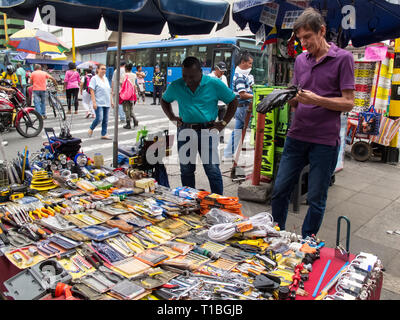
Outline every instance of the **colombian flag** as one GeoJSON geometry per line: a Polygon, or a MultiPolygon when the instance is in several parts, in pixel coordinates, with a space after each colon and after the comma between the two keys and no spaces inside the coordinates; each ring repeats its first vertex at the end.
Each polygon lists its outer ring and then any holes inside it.
{"type": "Polygon", "coordinates": [[[277,34],[277,30],[275,26],[274,26],[267,36],[266,39],[261,48],[261,50],[264,50],[266,45],[277,42],[278,35],[277,34]]]}

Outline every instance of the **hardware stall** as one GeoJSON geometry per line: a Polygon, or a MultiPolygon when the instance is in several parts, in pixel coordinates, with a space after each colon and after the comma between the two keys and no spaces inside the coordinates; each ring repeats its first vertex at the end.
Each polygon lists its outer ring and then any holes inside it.
{"type": "Polygon", "coordinates": [[[394,105],[396,96],[395,91],[391,93],[392,85],[392,77],[394,80],[394,61],[395,55],[389,51],[387,46],[370,46],[365,49],[365,55],[364,59],[355,62],[355,76],[356,84],[354,109],[349,113],[347,124],[346,137],[346,144],[351,145],[351,153],[354,159],[361,161],[367,161],[373,156],[380,157],[382,162],[398,162],[397,136],[400,126],[400,120],[393,118],[394,105]]]}
{"type": "MultiPolygon", "coordinates": [[[[92,158],[80,152],[80,140],[71,137],[66,130],[58,137],[49,135],[43,152],[28,154],[27,148],[14,161],[1,164],[2,181],[0,215],[0,246],[2,254],[0,260],[1,292],[6,299],[24,300],[51,299],[130,300],[134,299],[153,300],[237,299],[244,300],[329,299],[379,299],[382,282],[382,264],[377,256],[368,253],[350,254],[348,242],[345,249],[338,243],[335,249],[325,248],[323,240],[312,237],[304,239],[299,235],[277,229],[270,213],[262,212],[249,217],[251,213],[243,212],[239,200],[185,187],[171,189],[157,183],[139,149],[130,165],[115,169],[105,166],[100,154],[92,158]]],[[[142,136],[135,147],[140,149],[145,140],[142,136]]],[[[168,143],[164,151],[168,154],[168,143]]]]}

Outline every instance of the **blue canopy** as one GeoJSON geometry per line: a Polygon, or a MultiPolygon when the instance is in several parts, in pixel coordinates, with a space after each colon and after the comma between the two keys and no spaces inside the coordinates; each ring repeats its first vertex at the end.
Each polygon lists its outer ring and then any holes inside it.
{"type": "MultiPolygon", "coordinates": [[[[400,6],[399,2],[387,0],[310,0],[308,5],[317,9],[321,12],[324,17],[327,24],[327,39],[337,42],[341,47],[345,47],[351,39],[353,46],[358,47],[381,41],[400,37],[400,6]],[[355,21],[353,26],[349,26],[349,20],[346,18],[351,17],[351,12],[354,12],[355,21]]],[[[296,1],[276,0],[237,0],[233,5],[233,18],[240,28],[244,29],[248,22],[251,32],[256,33],[263,24],[259,21],[267,3],[274,3],[279,5],[278,13],[276,19],[276,23],[278,37],[285,39],[290,37],[292,30],[281,28],[285,15],[288,11],[296,11],[303,10],[301,3],[307,3],[307,1],[302,1],[295,6],[296,1]]],[[[272,26],[265,26],[266,35],[271,31],[272,26]]]]}
{"type": "Polygon", "coordinates": [[[166,22],[171,34],[179,35],[200,34],[208,34],[217,23],[220,29],[225,26],[229,20],[229,3],[223,0],[136,0],[55,0],[51,1],[35,0],[0,0],[1,11],[6,13],[10,17],[33,21],[37,7],[43,20],[52,21],[52,12],[56,12],[53,21],[55,25],[63,27],[98,29],[102,17],[110,31],[118,31],[119,12],[122,12],[123,23],[122,28],[123,32],[129,32],[151,34],[160,34],[166,22]]]}

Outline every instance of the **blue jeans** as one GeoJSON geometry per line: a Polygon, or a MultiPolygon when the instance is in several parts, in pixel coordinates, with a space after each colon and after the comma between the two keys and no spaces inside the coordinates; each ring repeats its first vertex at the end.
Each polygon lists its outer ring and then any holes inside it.
{"type": "Polygon", "coordinates": [[[120,104],[118,106],[119,117],[121,121],[125,121],[126,120],[126,116],[124,111],[123,106],[124,105],[120,104]]]}
{"type": "Polygon", "coordinates": [[[47,115],[46,114],[46,99],[45,101],[46,95],[46,91],[33,91],[33,98],[36,111],[42,115],[43,116],[47,115]]]}
{"type": "Polygon", "coordinates": [[[199,153],[202,161],[205,172],[209,181],[211,192],[221,195],[223,194],[223,184],[222,177],[219,166],[218,148],[219,138],[219,134],[206,129],[198,130],[178,128],[177,136],[178,138],[178,151],[180,164],[181,178],[182,185],[185,186],[195,188],[195,176],[197,152],[199,153]]]}
{"type": "Polygon", "coordinates": [[[17,85],[17,87],[24,95],[25,97],[26,95],[26,84],[24,85],[17,85]]]}
{"type": "Polygon", "coordinates": [[[95,111],[95,116],[96,116],[92,123],[90,127],[91,131],[92,129],[93,131],[100,122],[102,123],[101,136],[105,136],[107,133],[108,120],[109,110],[111,108],[107,107],[99,107],[99,105],[95,111]]]}
{"type": "Polygon", "coordinates": [[[308,164],[310,164],[310,168],[308,180],[308,186],[307,199],[309,206],[302,228],[302,236],[305,237],[317,234],[322,223],[323,218],[326,206],[327,195],[330,182],[335,169],[339,150],[339,146],[331,146],[300,141],[289,137],[287,137],[285,142],[284,149],[275,181],[271,197],[272,215],[281,230],[285,230],[285,225],[287,217],[290,197],[295,185],[299,178],[302,169],[308,164]]]}
{"type": "Polygon", "coordinates": [[[247,112],[248,107],[247,105],[242,107],[238,107],[235,114],[235,127],[227,144],[224,150],[224,156],[225,158],[229,158],[233,157],[235,153],[242,136],[242,130],[244,127],[246,114],[247,112]]]}

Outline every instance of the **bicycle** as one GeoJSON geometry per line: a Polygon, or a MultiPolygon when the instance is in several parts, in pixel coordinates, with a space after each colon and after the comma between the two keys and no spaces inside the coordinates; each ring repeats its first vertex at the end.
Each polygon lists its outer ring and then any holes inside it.
{"type": "Polygon", "coordinates": [[[53,111],[55,118],[60,117],[64,122],[66,119],[66,115],[65,110],[63,105],[57,96],[57,88],[53,87],[55,85],[51,86],[49,84],[48,93],[49,104],[53,111]]]}

